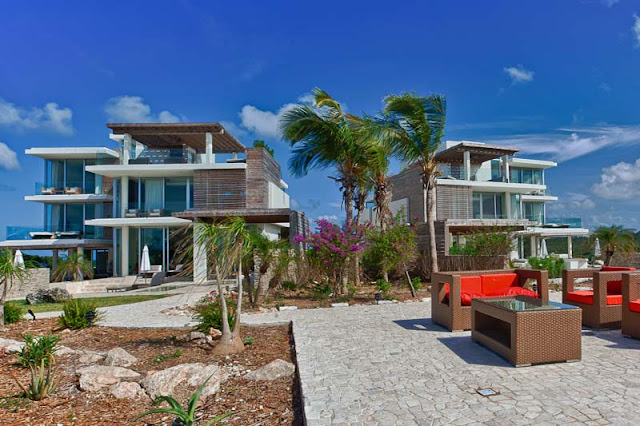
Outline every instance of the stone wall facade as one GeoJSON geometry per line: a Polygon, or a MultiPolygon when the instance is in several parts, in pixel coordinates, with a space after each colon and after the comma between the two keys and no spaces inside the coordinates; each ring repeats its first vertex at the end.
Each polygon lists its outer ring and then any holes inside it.
{"type": "Polygon", "coordinates": [[[8,300],[13,300],[22,299],[29,293],[31,293],[41,289],[50,289],[50,268],[29,268],[29,276],[23,283],[15,282],[8,294],[8,300]]]}

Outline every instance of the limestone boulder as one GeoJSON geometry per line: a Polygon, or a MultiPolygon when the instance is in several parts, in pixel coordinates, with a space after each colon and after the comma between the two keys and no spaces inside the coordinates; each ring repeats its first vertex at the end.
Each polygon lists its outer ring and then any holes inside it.
{"type": "Polygon", "coordinates": [[[76,373],[80,375],[79,382],[80,389],[84,391],[91,392],[99,391],[108,386],[111,386],[120,382],[124,379],[134,379],[139,378],[140,374],[132,370],[122,367],[112,366],[92,365],[94,366],[85,367],[77,370],[76,373]]]}
{"type": "Polygon", "coordinates": [[[140,385],[136,382],[120,382],[110,386],[109,393],[118,399],[127,399],[148,398],[145,392],[140,385]]]}
{"type": "Polygon", "coordinates": [[[24,342],[20,342],[16,340],[0,338],[0,352],[3,352],[7,354],[13,354],[21,351],[24,346],[24,342]]]}
{"type": "Polygon", "coordinates": [[[257,380],[271,381],[286,377],[292,377],[295,372],[295,367],[292,363],[279,359],[274,360],[274,361],[246,374],[244,378],[251,380],[257,380]]]}
{"type": "Polygon", "coordinates": [[[166,396],[174,394],[179,386],[184,385],[193,390],[198,388],[211,376],[202,393],[202,400],[205,401],[206,397],[215,393],[219,390],[220,386],[227,378],[227,374],[224,368],[217,365],[208,365],[200,363],[192,363],[188,364],[182,364],[162,370],[148,376],[141,380],[140,384],[152,398],[159,396],[166,396]]]}
{"type": "Polygon", "coordinates": [[[138,362],[138,359],[132,355],[122,348],[117,347],[108,351],[104,361],[105,365],[111,366],[128,367],[138,362]]]}

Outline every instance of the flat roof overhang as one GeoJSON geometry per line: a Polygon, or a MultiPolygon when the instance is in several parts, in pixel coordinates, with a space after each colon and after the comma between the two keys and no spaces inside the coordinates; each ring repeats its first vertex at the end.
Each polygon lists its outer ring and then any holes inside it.
{"type": "Polygon", "coordinates": [[[92,226],[108,227],[119,228],[124,227],[145,228],[168,227],[179,227],[191,225],[191,220],[170,216],[166,217],[146,217],[124,218],[106,218],[85,220],[85,225],[92,226]]]}
{"type": "Polygon", "coordinates": [[[108,123],[107,127],[117,135],[129,134],[137,141],[151,148],[177,148],[186,145],[198,150],[204,150],[206,146],[206,133],[213,133],[213,153],[238,153],[245,152],[246,147],[233,136],[219,123],[171,123],[167,124],[153,123],[108,123]]]}
{"type": "Polygon", "coordinates": [[[464,159],[464,151],[470,152],[470,157],[471,163],[476,164],[501,157],[505,155],[513,155],[519,151],[519,148],[509,147],[504,147],[471,142],[462,142],[436,154],[435,159],[437,163],[458,164],[462,164],[464,159]]]}
{"type": "Polygon", "coordinates": [[[515,167],[525,168],[540,169],[545,169],[554,167],[558,166],[556,162],[544,160],[538,160],[519,158],[512,158],[509,162],[510,166],[515,167]]]}
{"type": "Polygon", "coordinates": [[[531,226],[532,222],[527,219],[448,219],[444,221],[449,231],[454,234],[459,234],[468,233],[483,228],[488,228],[492,229],[497,228],[504,228],[505,231],[521,231],[531,226]]]}
{"type": "Polygon", "coordinates": [[[202,170],[230,170],[247,169],[246,163],[217,163],[203,164],[197,163],[195,164],[189,163],[187,164],[151,164],[105,165],[87,166],[86,170],[95,174],[115,178],[127,176],[144,177],[154,177],[189,176],[193,175],[195,171],[202,170]]]}
{"type": "Polygon", "coordinates": [[[104,203],[113,201],[113,196],[104,194],[61,194],[57,195],[40,195],[24,196],[24,201],[32,201],[50,204],[73,203],[104,203]]]}
{"type": "Polygon", "coordinates": [[[552,238],[553,237],[566,237],[571,236],[582,237],[586,237],[590,235],[590,231],[585,228],[557,228],[535,227],[530,227],[518,233],[519,235],[524,236],[531,236],[552,238]]]}
{"type": "Polygon", "coordinates": [[[114,243],[110,240],[82,239],[28,239],[24,240],[7,240],[0,242],[0,247],[4,248],[26,250],[42,250],[65,249],[81,247],[86,248],[111,248],[114,243]]]}
{"type": "Polygon", "coordinates": [[[58,148],[31,148],[25,150],[25,154],[45,159],[93,159],[101,157],[104,158],[119,158],[119,154],[117,151],[104,147],[62,147],[58,148]]]}
{"type": "Polygon", "coordinates": [[[191,210],[174,214],[174,216],[193,219],[209,219],[215,222],[223,220],[230,217],[240,217],[244,219],[246,223],[260,224],[267,223],[289,223],[292,210],[287,208],[280,209],[242,209],[208,210],[191,210]]]}
{"type": "Polygon", "coordinates": [[[459,186],[470,187],[474,190],[480,191],[497,192],[509,192],[514,193],[527,194],[544,191],[547,189],[546,185],[529,184],[505,182],[479,181],[462,180],[442,178],[438,178],[436,181],[436,185],[449,186],[459,186]]]}

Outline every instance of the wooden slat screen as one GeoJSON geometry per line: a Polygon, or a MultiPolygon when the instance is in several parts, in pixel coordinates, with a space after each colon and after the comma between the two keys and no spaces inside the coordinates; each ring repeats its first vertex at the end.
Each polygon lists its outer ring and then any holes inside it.
{"type": "Polygon", "coordinates": [[[245,170],[212,170],[208,171],[197,171],[194,176],[194,195],[193,204],[195,210],[240,209],[246,207],[246,195],[247,191],[246,176],[245,170]]]}

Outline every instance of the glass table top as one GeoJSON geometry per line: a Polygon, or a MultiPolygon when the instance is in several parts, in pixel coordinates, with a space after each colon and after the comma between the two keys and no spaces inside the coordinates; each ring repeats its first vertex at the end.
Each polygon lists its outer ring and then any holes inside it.
{"type": "Polygon", "coordinates": [[[511,311],[531,311],[552,310],[575,309],[579,309],[578,307],[557,302],[549,301],[546,305],[539,299],[526,296],[516,296],[508,298],[481,299],[483,303],[485,303],[511,311]]]}

